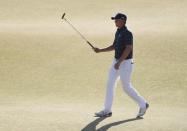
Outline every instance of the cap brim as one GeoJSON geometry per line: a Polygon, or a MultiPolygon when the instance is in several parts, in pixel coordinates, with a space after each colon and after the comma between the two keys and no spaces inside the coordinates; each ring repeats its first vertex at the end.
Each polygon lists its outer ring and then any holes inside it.
{"type": "Polygon", "coordinates": [[[115,17],[111,17],[112,20],[115,20],[115,17]]]}

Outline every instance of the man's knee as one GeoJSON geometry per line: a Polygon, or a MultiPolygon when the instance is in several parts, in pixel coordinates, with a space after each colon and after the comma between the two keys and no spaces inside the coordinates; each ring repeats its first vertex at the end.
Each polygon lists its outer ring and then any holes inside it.
{"type": "Polygon", "coordinates": [[[123,86],[128,87],[129,87],[131,83],[130,84],[130,80],[126,80],[122,79],[121,81],[123,86]]]}

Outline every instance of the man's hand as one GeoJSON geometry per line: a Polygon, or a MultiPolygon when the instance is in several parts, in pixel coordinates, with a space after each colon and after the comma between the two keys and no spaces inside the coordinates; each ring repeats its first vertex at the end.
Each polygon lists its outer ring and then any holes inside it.
{"type": "Polygon", "coordinates": [[[97,53],[101,52],[101,49],[97,48],[96,46],[94,49],[94,51],[97,53]]]}
{"type": "Polygon", "coordinates": [[[114,67],[117,71],[118,70],[121,63],[122,62],[117,62],[118,63],[115,63],[114,67]]]}

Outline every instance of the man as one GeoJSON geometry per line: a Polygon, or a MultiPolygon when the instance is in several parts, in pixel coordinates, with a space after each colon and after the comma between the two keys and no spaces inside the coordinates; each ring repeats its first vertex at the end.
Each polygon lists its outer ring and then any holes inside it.
{"type": "Polygon", "coordinates": [[[140,117],[144,115],[149,105],[142,96],[140,96],[138,92],[132,86],[130,81],[131,75],[133,68],[133,36],[131,32],[127,29],[126,24],[127,18],[125,14],[119,13],[114,17],[110,18],[115,21],[115,24],[117,28],[118,28],[116,32],[114,41],[112,45],[106,48],[100,49],[95,47],[94,50],[96,53],[112,51],[115,50],[115,57],[112,64],[111,68],[109,72],[109,76],[108,78],[106,94],[104,108],[103,110],[97,113],[95,113],[95,116],[100,117],[108,117],[112,115],[112,111],[111,111],[113,99],[114,91],[115,86],[117,78],[120,77],[122,83],[123,89],[139,106],[140,108],[137,117],[140,117]]]}

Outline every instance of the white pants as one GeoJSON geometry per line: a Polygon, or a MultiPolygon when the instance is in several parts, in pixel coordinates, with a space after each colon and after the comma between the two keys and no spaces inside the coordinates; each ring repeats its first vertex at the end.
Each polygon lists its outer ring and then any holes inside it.
{"type": "Polygon", "coordinates": [[[109,75],[107,84],[106,95],[105,99],[104,110],[108,112],[111,112],[112,104],[113,103],[114,89],[116,85],[116,80],[120,77],[122,83],[123,89],[139,106],[139,107],[144,108],[146,102],[143,97],[138,94],[138,93],[133,87],[130,81],[131,77],[131,75],[133,68],[133,61],[132,59],[124,60],[121,64],[118,70],[115,69],[114,66],[117,61],[114,59],[111,67],[109,71],[109,75]]]}

